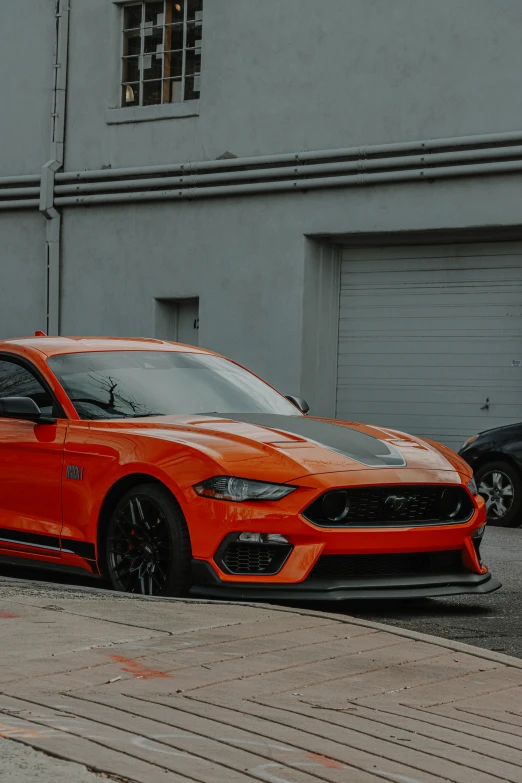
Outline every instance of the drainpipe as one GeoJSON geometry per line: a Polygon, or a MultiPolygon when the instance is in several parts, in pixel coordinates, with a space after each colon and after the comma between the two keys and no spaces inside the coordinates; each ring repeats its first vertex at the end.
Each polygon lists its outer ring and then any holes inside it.
{"type": "Polygon", "coordinates": [[[55,173],[63,167],[65,135],[67,78],[69,39],[70,0],[56,0],[55,12],[56,26],[54,49],[50,159],[42,168],[40,194],[40,211],[47,220],[46,231],[46,330],[49,335],[58,335],[60,330],[60,274],[61,252],[61,215],[55,207],[54,196],[55,173]]]}

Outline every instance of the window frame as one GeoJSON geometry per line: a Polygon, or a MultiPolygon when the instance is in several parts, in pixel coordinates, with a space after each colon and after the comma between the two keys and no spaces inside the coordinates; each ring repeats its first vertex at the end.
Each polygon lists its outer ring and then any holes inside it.
{"type": "MultiPolygon", "coordinates": [[[[145,26],[145,7],[147,3],[157,2],[157,0],[111,0],[118,7],[120,51],[118,89],[119,89],[118,104],[119,113],[132,111],[138,112],[167,107],[171,110],[170,116],[194,116],[194,106],[187,111],[171,111],[175,107],[185,107],[189,105],[199,103],[199,97],[186,99],[187,77],[186,71],[187,67],[187,54],[192,52],[192,46],[187,50],[187,37],[188,27],[191,23],[188,19],[188,1],[184,0],[183,21],[178,23],[183,29],[183,47],[179,50],[165,49],[167,18],[167,3],[174,0],[160,0],[163,4],[163,24],[162,75],[160,79],[144,79],[144,59],[146,55],[144,50],[146,37],[143,33],[145,26]],[[134,5],[141,5],[142,11],[140,27],[140,52],[138,56],[139,74],[139,82],[132,82],[124,81],[124,60],[130,56],[125,54],[125,9],[134,5]],[[180,77],[165,76],[165,53],[181,52],[182,58],[182,72],[180,77]],[[144,104],[144,83],[158,81],[161,86],[161,102],[152,104],[144,104]],[[123,95],[125,88],[129,85],[139,85],[139,102],[132,105],[125,105],[123,95]],[[178,81],[181,86],[182,96],[180,100],[172,102],[165,99],[169,84],[178,81]]],[[[202,40],[199,47],[195,47],[193,51],[202,55],[202,40]]],[[[201,64],[199,74],[194,74],[194,78],[198,77],[201,86],[201,64]]],[[[203,26],[203,17],[199,22],[203,26]]],[[[194,24],[197,25],[198,20],[194,19],[194,24]]]]}
{"type": "MultiPolygon", "coordinates": [[[[53,403],[53,418],[68,420],[70,418],[66,415],[62,406],[44,375],[34,366],[32,362],[27,359],[16,354],[12,354],[7,352],[0,352],[0,361],[6,361],[19,366],[28,371],[42,387],[45,392],[48,393],[53,403]]],[[[0,417],[0,422],[4,419],[0,417]]]]}
{"type": "Polygon", "coordinates": [[[110,29],[107,68],[107,83],[108,87],[107,106],[105,113],[105,123],[110,126],[177,119],[181,120],[200,117],[200,100],[191,100],[183,103],[165,104],[160,104],[148,106],[128,107],[121,108],[122,83],[121,60],[121,53],[123,45],[122,28],[122,6],[132,4],[131,0],[106,0],[110,10],[110,29]]]}

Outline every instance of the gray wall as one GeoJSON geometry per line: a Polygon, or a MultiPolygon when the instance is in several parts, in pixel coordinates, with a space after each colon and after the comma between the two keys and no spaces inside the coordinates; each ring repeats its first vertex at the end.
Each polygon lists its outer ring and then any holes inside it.
{"type": "Polygon", "coordinates": [[[7,213],[0,213],[0,269],[1,273],[0,294],[0,334],[2,338],[31,335],[38,329],[45,329],[46,315],[46,304],[45,281],[46,274],[45,257],[45,220],[37,213],[14,211],[7,213]]]}
{"type": "Polygon", "coordinates": [[[0,177],[12,175],[37,174],[48,157],[51,120],[51,94],[53,79],[53,53],[55,0],[1,0],[0,5],[0,29],[2,42],[0,52],[0,177]]]}
{"type": "MultiPolygon", "coordinates": [[[[315,402],[328,378],[325,373],[316,386],[317,373],[322,371],[321,357],[314,356],[313,333],[324,329],[329,307],[316,313],[316,325],[305,324],[310,296],[321,283],[320,278],[307,290],[305,277],[306,237],[364,233],[430,231],[443,228],[456,232],[463,226],[478,230],[485,226],[496,226],[494,236],[502,226],[513,226],[520,222],[519,198],[520,186],[516,177],[446,182],[300,194],[195,202],[145,204],[69,210],[65,219],[62,332],[128,335],[153,335],[154,298],[200,296],[200,345],[231,355],[288,393],[301,391],[315,402]],[[303,345],[302,336],[306,327],[307,339],[303,345]]],[[[327,401],[321,400],[321,412],[330,413],[327,401]]]]}
{"type": "MultiPolygon", "coordinates": [[[[518,0],[373,0],[292,0],[205,0],[204,12],[202,93],[199,118],[107,126],[106,110],[118,97],[116,64],[120,48],[118,8],[109,0],[71,0],[71,40],[66,167],[71,170],[212,159],[228,150],[241,157],[307,149],[322,149],[515,129],[522,124],[520,93],[522,6],[518,0]]],[[[1,0],[13,9],[17,0],[1,0]]]]}
{"type": "MultiPolygon", "coordinates": [[[[73,171],[214,159],[227,150],[241,157],[516,130],[522,126],[520,93],[522,6],[519,0],[310,0],[205,0],[202,93],[197,117],[128,123],[116,122],[120,44],[119,7],[110,0],[71,0],[71,14],[65,171],[73,171]]],[[[61,302],[61,333],[153,335],[155,298],[200,297],[200,344],[223,352],[251,367],[286,392],[309,394],[323,413],[330,413],[331,381],[335,373],[330,343],[335,340],[333,254],[327,244],[367,232],[479,229],[520,224],[520,175],[513,175],[288,194],[90,207],[67,207],[63,211],[61,302]]],[[[22,15],[19,0],[1,0],[0,21],[4,43],[0,50],[2,118],[0,125],[0,176],[36,173],[48,158],[55,0],[26,0],[22,15]]],[[[0,260],[3,284],[0,290],[0,336],[40,329],[45,306],[45,222],[35,211],[0,213],[0,260]]]]}

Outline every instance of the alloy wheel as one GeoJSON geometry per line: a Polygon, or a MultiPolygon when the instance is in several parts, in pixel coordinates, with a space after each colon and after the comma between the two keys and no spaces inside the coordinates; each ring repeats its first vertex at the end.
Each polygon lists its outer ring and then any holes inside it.
{"type": "Polygon", "coordinates": [[[478,488],[479,494],[485,498],[488,518],[494,520],[501,520],[507,515],[513,504],[515,492],[513,484],[511,480],[507,474],[499,470],[494,470],[484,475],[481,479],[478,488]]]}
{"type": "Polygon", "coordinates": [[[172,544],[167,518],[159,506],[149,497],[141,495],[133,495],[121,508],[111,527],[108,539],[108,563],[115,586],[121,591],[149,595],[161,594],[167,581],[172,564],[172,544]]]}

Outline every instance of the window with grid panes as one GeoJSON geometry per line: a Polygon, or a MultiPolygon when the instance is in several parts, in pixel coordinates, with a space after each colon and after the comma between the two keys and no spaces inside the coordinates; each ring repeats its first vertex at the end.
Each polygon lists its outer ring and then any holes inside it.
{"type": "Polygon", "coordinates": [[[203,0],[143,0],[123,7],[122,107],[129,107],[176,103],[198,99],[200,95],[202,32],[203,17],[203,0]]]}

